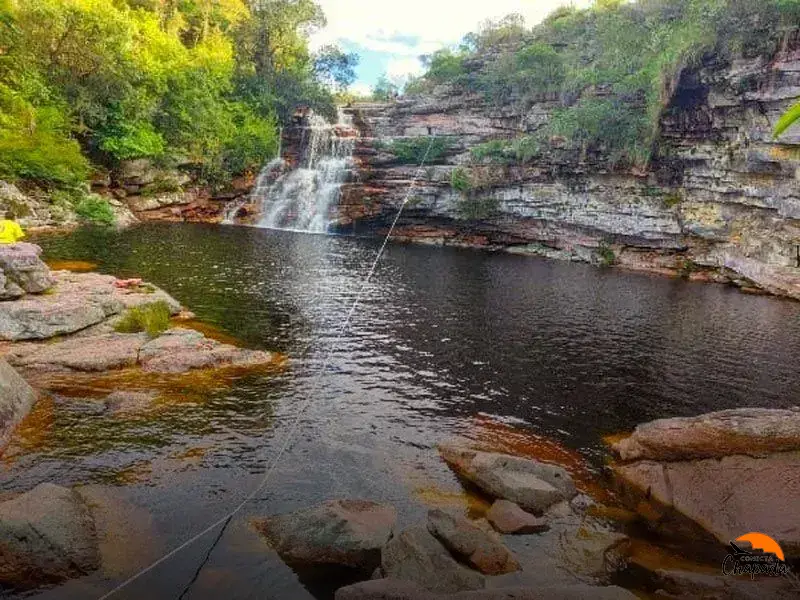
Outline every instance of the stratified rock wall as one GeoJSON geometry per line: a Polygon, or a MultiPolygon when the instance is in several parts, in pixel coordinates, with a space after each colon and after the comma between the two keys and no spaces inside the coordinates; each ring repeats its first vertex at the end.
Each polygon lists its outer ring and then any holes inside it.
{"type": "Polygon", "coordinates": [[[432,134],[447,139],[449,150],[423,169],[396,233],[398,237],[426,243],[475,246],[599,263],[613,262],[625,267],[684,275],[696,279],[726,281],[800,299],[800,126],[774,141],[770,131],[781,113],[800,98],[800,36],[794,36],[774,58],[741,59],[728,63],[709,58],[700,69],[683,71],[663,117],[657,154],[645,172],[613,172],[604,167],[601,158],[555,147],[530,165],[469,165],[482,184],[472,196],[490,211],[477,219],[466,211],[463,196],[451,186],[451,171],[470,162],[469,148],[486,141],[537,132],[558,104],[547,98],[527,110],[489,105],[483,97],[443,86],[426,96],[403,99],[391,104],[359,104],[347,107],[362,135],[355,154],[360,167],[358,179],[343,187],[338,228],[343,233],[382,233],[395,215],[417,171],[416,165],[401,164],[386,142],[432,134]]]}

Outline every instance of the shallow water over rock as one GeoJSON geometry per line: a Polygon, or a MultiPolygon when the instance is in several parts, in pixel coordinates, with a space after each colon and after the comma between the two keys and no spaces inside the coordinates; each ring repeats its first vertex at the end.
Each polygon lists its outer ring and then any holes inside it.
{"type": "MultiPolygon", "coordinates": [[[[233,524],[193,587],[190,598],[311,598],[295,574],[268,549],[247,519],[296,510],[335,498],[362,498],[393,504],[399,511],[399,529],[424,521],[428,506],[452,505],[471,513],[488,508],[468,496],[440,458],[434,445],[460,435],[486,447],[563,462],[583,491],[590,491],[604,456],[602,437],[658,417],[687,415],[740,406],[790,407],[800,398],[800,380],[793,371],[800,348],[800,305],[769,297],[745,296],[729,288],[517,256],[391,244],[347,332],[337,341],[338,332],[380,242],[243,228],[152,224],[121,232],[86,231],[40,240],[48,260],[86,260],[119,277],[138,276],[160,286],[197,314],[198,319],[251,348],[282,352],[289,358],[283,369],[214,381],[199,377],[168,381],[159,397],[141,411],[109,411],[97,402],[93,387],[126,389],[126,382],[58,382],[52,398],[38,405],[0,462],[0,496],[26,491],[41,483],[116,485],[115,502],[149,515],[148,527],[155,537],[148,545],[121,530],[120,540],[131,539],[130,564],[144,564],[154,548],[171,548],[230,510],[260,482],[266,458],[275,453],[303,401],[311,400],[295,442],[284,457],[266,489],[233,524]],[[333,350],[328,372],[319,375],[327,350],[333,350]]],[[[208,550],[209,537],[135,583],[118,597],[178,597],[208,550]]],[[[98,596],[124,578],[123,568],[102,572],[45,593],[47,599],[98,596]]]]}

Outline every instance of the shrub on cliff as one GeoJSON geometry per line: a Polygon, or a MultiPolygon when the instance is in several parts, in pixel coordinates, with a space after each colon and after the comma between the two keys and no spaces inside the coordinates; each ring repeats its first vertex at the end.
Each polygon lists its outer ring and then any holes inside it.
{"type": "Polygon", "coordinates": [[[451,148],[451,144],[445,137],[423,136],[411,138],[399,138],[382,145],[383,148],[395,155],[398,161],[403,164],[422,164],[423,160],[428,164],[432,164],[440,161],[447,153],[451,148]]]}

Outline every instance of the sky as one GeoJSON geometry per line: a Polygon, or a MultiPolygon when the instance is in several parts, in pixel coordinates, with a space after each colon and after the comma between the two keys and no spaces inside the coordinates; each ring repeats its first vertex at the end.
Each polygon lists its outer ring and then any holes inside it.
{"type": "Polygon", "coordinates": [[[326,14],[328,25],[312,36],[312,47],[316,48],[329,43],[337,43],[346,51],[359,53],[360,59],[356,81],[352,87],[354,92],[367,93],[384,72],[399,85],[410,75],[418,75],[424,71],[418,56],[429,54],[442,47],[457,44],[465,34],[475,30],[487,19],[498,19],[511,13],[519,13],[525,17],[529,26],[538,23],[557,7],[572,4],[579,6],[588,5],[588,0],[454,0],[317,0],[326,14]]]}

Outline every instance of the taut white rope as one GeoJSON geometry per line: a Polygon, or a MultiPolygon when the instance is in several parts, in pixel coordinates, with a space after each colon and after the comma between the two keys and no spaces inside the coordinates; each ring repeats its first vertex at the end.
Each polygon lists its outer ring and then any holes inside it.
{"type": "Polygon", "coordinates": [[[365,279],[363,280],[356,297],[331,346],[326,354],[322,367],[315,381],[315,385],[301,406],[281,446],[269,464],[266,472],[259,485],[249,494],[231,511],[157,560],[130,577],[98,599],[106,600],[142,576],[151,571],[220,526],[224,526],[264,489],[283,455],[288,449],[299,428],[301,419],[321,386],[321,379],[327,370],[333,351],[349,326],[351,320],[386,248],[399,219],[421,174],[436,136],[432,136],[421,162],[417,169],[404,198],[365,279]]]}

